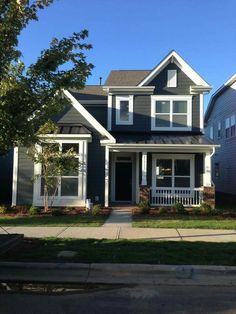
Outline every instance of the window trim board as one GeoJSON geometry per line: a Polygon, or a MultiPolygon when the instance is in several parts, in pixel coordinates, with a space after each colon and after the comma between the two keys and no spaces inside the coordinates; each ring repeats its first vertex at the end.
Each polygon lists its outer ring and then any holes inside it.
{"type": "Polygon", "coordinates": [[[133,125],[133,100],[134,96],[132,95],[127,95],[129,96],[122,95],[124,96],[115,96],[115,121],[116,125],[133,125]],[[122,121],[120,117],[120,102],[123,100],[128,101],[129,103],[129,107],[128,105],[129,111],[129,120],[125,121],[122,121]]]}

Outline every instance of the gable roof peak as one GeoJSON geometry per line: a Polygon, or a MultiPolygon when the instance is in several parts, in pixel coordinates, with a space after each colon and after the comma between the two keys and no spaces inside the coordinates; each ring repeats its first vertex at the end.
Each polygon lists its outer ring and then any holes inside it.
{"type": "Polygon", "coordinates": [[[175,50],[171,50],[151,72],[137,85],[140,86],[146,85],[151,82],[152,79],[157,75],[171,62],[173,62],[177,64],[181,69],[194,83],[194,84],[202,86],[211,88],[209,84],[188,64],[175,50]]]}

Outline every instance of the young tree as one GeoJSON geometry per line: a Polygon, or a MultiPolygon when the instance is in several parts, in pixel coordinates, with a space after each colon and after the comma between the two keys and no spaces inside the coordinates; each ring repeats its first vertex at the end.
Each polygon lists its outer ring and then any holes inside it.
{"type": "Polygon", "coordinates": [[[91,45],[84,42],[88,36],[88,31],[84,30],[78,33],[73,33],[71,37],[59,39],[53,38],[49,48],[42,51],[37,61],[27,68],[21,60],[21,52],[17,49],[18,45],[18,38],[22,30],[27,26],[30,21],[38,19],[38,11],[52,4],[54,0],[37,0],[33,1],[25,0],[0,0],[0,153],[6,151],[14,146],[21,144],[28,145],[37,140],[35,136],[35,131],[39,126],[44,124],[52,115],[60,111],[64,107],[65,102],[61,96],[62,89],[73,88],[82,88],[91,72],[93,65],[86,61],[85,51],[91,49],[91,45]]]}
{"type": "Polygon", "coordinates": [[[60,183],[61,176],[75,171],[78,173],[80,165],[78,161],[78,156],[75,151],[71,148],[65,152],[59,150],[59,146],[55,141],[55,136],[58,132],[58,127],[51,121],[47,121],[38,131],[38,145],[33,145],[28,149],[28,154],[33,161],[37,164],[41,164],[41,174],[33,176],[35,181],[41,179],[43,191],[44,205],[44,211],[47,212],[52,205],[60,183]],[[44,137],[47,134],[51,134],[50,138],[44,137]]]}

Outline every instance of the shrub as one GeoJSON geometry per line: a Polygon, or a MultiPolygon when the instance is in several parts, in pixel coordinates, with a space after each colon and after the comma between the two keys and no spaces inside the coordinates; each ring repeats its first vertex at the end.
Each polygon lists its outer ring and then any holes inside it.
{"type": "Polygon", "coordinates": [[[38,215],[41,211],[41,209],[39,207],[31,206],[28,211],[29,211],[29,214],[32,215],[38,215]]]}
{"type": "Polygon", "coordinates": [[[212,213],[212,209],[210,205],[206,203],[203,202],[200,206],[200,210],[202,214],[204,214],[208,215],[212,213]]]}
{"type": "Polygon", "coordinates": [[[168,211],[167,207],[160,207],[159,210],[159,214],[167,214],[168,212],[168,211]]]}
{"type": "Polygon", "coordinates": [[[1,205],[0,208],[0,214],[6,214],[7,210],[7,207],[3,205],[1,205]]]}
{"type": "Polygon", "coordinates": [[[95,204],[92,209],[92,214],[93,216],[97,216],[97,215],[101,214],[102,208],[101,204],[95,204]]]}
{"type": "Polygon", "coordinates": [[[143,200],[139,202],[138,206],[141,210],[143,214],[148,214],[150,210],[149,201],[147,200],[143,200]]]}
{"type": "Polygon", "coordinates": [[[182,203],[176,203],[173,207],[173,209],[176,213],[181,214],[188,214],[188,212],[184,207],[182,203]]]}
{"type": "Polygon", "coordinates": [[[64,213],[63,209],[61,208],[53,208],[52,211],[52,216],[62,216],[64,213]]]}
{"type": "Polygon", "coordinates": [[[201,213],[201,211],[200,206],[196,206],[198,207],[193,207],[192,209],[192,213],[195,215],[200,215],[201,213]]]}

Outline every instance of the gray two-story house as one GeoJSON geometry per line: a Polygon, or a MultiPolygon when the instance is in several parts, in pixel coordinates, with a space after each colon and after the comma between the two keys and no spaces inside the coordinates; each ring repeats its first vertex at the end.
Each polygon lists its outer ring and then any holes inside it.
{"type": "MultiPolygon", "coordinates": [[[[169,206],[181,201],[185,206],[195,206],[200,204],[203,198],[214,206],[214,189],[211,178],[211,158],[215,151],[216,145],[204,135],[203,108],[204,93],[211,91],[211,86],[178,55],[175,51],[171,51],[153,70],[119,70],[111,71],[104,85],[100,86],[87,86],[82,90],[65,90],[64,94],[70,104],[61,114],[57,121],[60,131],[56,138],[60,150],[65,150],[73,146],[78,153],[78,158],[84,166],[78,172],[70,176],[62,176],[58,190],[55,197],[54,206],[84,206],[87,199],[108,206],[119,203],[138,203],[141,197],[148,198],[152,206],[169,206]]],[[[34,164],[27,156],[25,148],[19,147],[14,149],[13,184],[13,205],[23,205],[32,204],[39,206],[43,204],[42,187],[40,176],[36,181],[32,182],[33,175],[41,174],[41,164],[34,164]]]]}
{"type": "Polygon", "coordinates": [[[222,200],[231,200],[235,202],[236,196],[236,133],[235,129],[236,119],[236,73],[214,93],[211,98],[205,115],[206,133],[214,142],[220,145],[220,146],[213,158],[212,163],[212,176],[216,189],[222,200]]]}

